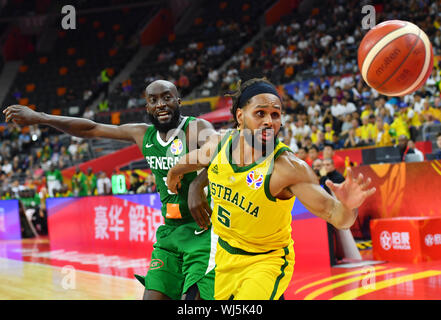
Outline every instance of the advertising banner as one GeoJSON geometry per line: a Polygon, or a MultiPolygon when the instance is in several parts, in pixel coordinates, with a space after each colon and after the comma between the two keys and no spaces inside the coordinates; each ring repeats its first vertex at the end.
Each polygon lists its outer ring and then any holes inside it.
{"type": "Polygon", "coordinates": [[[355,177],[361,172],[364,177],[373,179],[371,185],[377,188],[375,194],[368,198],[359,209],[359,215],[357,221],[351,229],[355,237],[362,237],[366,238],[370,237],[369,228],[369,221],[372,219],[402,217],[441,217],[441,198],[440,194],[441,186],[441,161],[437,160],[430,161],[407,163],[404,162],[392,164],[376,164],[365,166],[354,167],[353,172],[355,177]]]}
{"type": "Polygon", "coordinates": [[[157,228],[164,223],[160,210],[161,206],[158,193],[153,194],[110,196],[101,196],[70,198],[47,198],[48,222],[49,234],[51,249],[75,250],[83,252],[92,252],[106,254],[116,254],[129,257],[150,257],[153,245],[156,241],[155,237],[157,228]]]}
{"type": "Polygon", "coordinates": [[[21,239],[21,231],[19,213],[19,205],[18,200],[0,200],[0,240],[14,240],[21,239]]]}
{"type": "MultiPolygon", "coordinates": [[[[143,259],[142,268],[149,264],[153,245],[156,241],[156,229],[163,224],[163,218],[160,211],[161,205],[158,193],[130,195],[80,197],[74,198],[47,198],[48,222],[50,244],[52,253],[51,257],[64,261],[68,260],[65,255],[69,252],[76,260],[80,259],[82,264],[87,260],[101,255],[107,257],[118,257],[118,265],[124,262],[131,263],[137,259],[143,259]]],[[[329,266],[329,254],[326,225],[325,221],[312,215],[297,199],[292,211],[292,232],[297,263],[295,268],[305,268],[329,266]]],[[[91,272],[96,270],[90,267],[91,272]]]]}
{"type": "Polygon", "coordinates": [[[383,260],[397,262],[407,262],[416,263],[441,259],[441,218],[409,217],[400,217],[402,218],[378,219],[372,220],[370,223],[371,228],[373,251],[373,257],[377,260],[383,260]]]}

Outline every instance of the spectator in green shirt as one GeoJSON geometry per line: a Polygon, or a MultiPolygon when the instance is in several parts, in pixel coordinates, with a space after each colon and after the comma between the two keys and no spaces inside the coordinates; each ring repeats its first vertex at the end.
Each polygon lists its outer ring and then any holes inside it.
{"type": "Polygon", "coordinates": [[[87,196],[88,194],[88,190],[86,180],[87,179],[85,174],[80,170],[79,166],[76,167],[76,172],[72,178],[72,191],[75,197],[76,196],[87,196]]]}
{"type": "Polygon", "coordinates": [[[50,169],[50,170],[45,172],[47,188],[50,197],[54,197],[55,193],[54,190],[56,190],[60,188],[63,183],[63,178],[61,172],[58,168],[56,168],[54,164],[51,164],[50,169]]]}
{"type": "Polygon", "coordinates": [[[19,199],[22,203],[25,209],[33,208],[34,209],[40,206],[40,199],[38,194],[32,189],[26,189],[19,192],[19,199]]]}
{"type": "Polygon", "coordinates": [[[87,187],[88,191],[88,195],[97,195],[97,178],[95,174],[93,172],[91,167],[89,167],[88,170],[86,178],[87,187]]]}

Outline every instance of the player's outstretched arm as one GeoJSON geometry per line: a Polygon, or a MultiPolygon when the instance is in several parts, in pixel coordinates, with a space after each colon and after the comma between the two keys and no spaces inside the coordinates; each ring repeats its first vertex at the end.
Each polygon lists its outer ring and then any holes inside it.
{"type": "Polygon", "coordinates": [[[32,125],[36,124],[47,125],[74,136],[86,138],[105,138],[123,140],[135,142],[136,131],[145,131],[145,125],[133,124],[122,125],[120,126],[101,124],[88,119],[72,117],[50,115],[42,112],[36,112],[26,106],[18,105],[10,105],[3,112],[6,118],[6,122],[13,122],[19,125],[32,125]]]}
{"type": "Polygon", "coordinates": [[[278,158],[276,162],[273,175],[271,179],[277,179],[270,182],[275,185],[274,195],[286,188],[301,201],[304,206],[312,213],[324,219],[333,225],[338,229],[347,229],[351,227],[357,218],[357,213],[356,209],[370,196],[376,191],[375,188],[369,188],[370,178],[366,179],[360,174],[357,179],[353,179],[352,172],[348,167],[348,175],[345,181],[340,184],[335,184],[328,180],[326,184],[335,195],[335,198],[331,196],[318,184],[318,180],[311,168],[303,161],[297,158],[291,153],[286,153],[278,158]]]}
{"type": "Polygon", "coordinates": [[[209,166],[211,160],[217,148],[220,141],[221,137],[220,135],[214,135],[207,140],[207,141],[200,149],[196,149],[184,155],[175,166],[170,169],[167,176],[167,186],[171,192],[176,193],[180,187],[180,182],[184,174],[202,169],[209,166]]]}

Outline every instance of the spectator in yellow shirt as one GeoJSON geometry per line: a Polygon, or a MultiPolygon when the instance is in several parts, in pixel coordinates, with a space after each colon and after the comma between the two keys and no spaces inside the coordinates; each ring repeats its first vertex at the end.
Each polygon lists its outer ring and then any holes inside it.
{"type": "Polygon", "coordinates": [[[335,133],[333,129],[332,131],[332,125],[331,123],[327,123],[325,126],[325,136],[324,136],[326,144],[327,143],[333,143],[333,137],[335,133]]]}
{"type": "Polygon", "coordinates": [[[412,126],[418,129],[422,124],[420,117],[420,113],[419,113],[412,108],[406,108],[408,109],[406,114],[407,118],[407,123],[408,121],[409,126],[412,126]]]}
{"type": "Polygon", "coordinates": [[[374,137],[375,141],[375,145],[378,147],[391,146],[393,145],[391,136],[390,135],[389,130],[389,126],[388,124],[383,122],[383,120],[381,116],[377,116],[376,119],[375,132],[374,137]]]}
{"type": "Polygon", "coordinates": [[[355,136],[358,137],[360,140],[361,138],[361,131],[359,123],[359,120],[357,118],[353,117],[352,118],[351,122],[352,126],[353,130],[354,128],[355,136]]]}
{"type": "Polygon", "coordinates": [[[399,114],[403,121],[406,122],[410,137],[407,138],[415,140],[417,135],[417,131],[421,123],[419,120],[419,115],[411,108],[410,108],[408,104],[402,101],[399,105],[400,109],[399,114]]]}
{"type": "Polygon", "coordinates": [[[362,119],[366,117],[369,117],[372,113],[373,115],[373,112],[371,104],[367,103],[366,103],[364,108],[361,114],[360,118],[362,119]]]}
{"type": "Polygon", "coordinates": [[[312,144],[316,144],[318,140],[318,133],[319,131],[317,126],[315,125],[311,125],[311,132],[310,136],[312,143],[312,144]]]}
{"type": "Polygon", "coordinates": [[[373,124],[369,122],[369,116],[365,116],[362,120],[362,125],[359,129],[359,134],[360,134],[359,138],[361,139],[363,144],[368,145],[373,144],[375,140],[374,141],[375,128],[374,124],[373,124]]]}
{"type": "Polygon", "coordinates": [[[430,102],[426,100],[424,103],[422,112],[421,113],[420,120],[425,123],[432,123],[436,120],[440,121],[441,123],[441,110],[437,108],[431,107],[430,102]]]}
{"type": "Polygon", "coordinates": [[[399,136],[405,136],[409,139],[410,138],[410,134],[408,125],[406,121],[406,120],[401,113],[396,113],[394,119],[394,120],[390,126],[390,134],[395,143],[397,143],[397,140],[399,136]]]}

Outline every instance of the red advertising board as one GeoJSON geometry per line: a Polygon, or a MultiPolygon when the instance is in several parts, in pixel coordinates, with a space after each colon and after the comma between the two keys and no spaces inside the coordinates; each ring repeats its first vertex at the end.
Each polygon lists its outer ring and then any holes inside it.
{"type": "Polygon", "coordinates": [[[106,254],[117,254],[128,257],[137,258],[150,258],[153,244],[156,240],[156,229],[163,224],[163,218],[161,214],[158,194],[145,195],[102,196],[90,197],[68,198],[51,198],[47,199],[49,234],[51,249],[75,250],[83,252],[92,252],[106,254]]]}
{"type": "MultiPolygon", "coordinates": [[[[50,246],[50,252],[37,254],[29,253],[31,259],[38,259],[50,257],[53,265],[62,266],[68,264],[80,269],[96,272],[108,273],[126,277],[132,277],[133,273],[144,275],[148,269],[158,227],[163,224],[163,218],[160,211],[161,205],[159,193],[148,194],[80,197],[62,198],[47,198],[48,223],[50,246]]],[[[296,260],[295,270],[310,270],[317,268],[329,267],[330,264],[326,222],[310,213],[299,201],[295,201],[292,211],[292,234],[294,241],[295,256],[296,260]]]]}
{"type": "Polygon", "coordinates": [[[406,262],[417,263],[425,261],[441,260],[441,217],[401,217],[399,218],[379,219],[371,220],[370,222],[372,241],[374,259],[398,262],[406,262]]]}
{"type": "Polygon", "coordinates": [[[367,237],[366,233],[369,233],[369,221],[372,219],[401,217],[405,216],[412,217],[434,217],[441,216],[441,198],[440,194],[441,186],[441,161],[437,160],[431,161],[407,163],[402,162],[393,164],[377,164],[365,166],[353,167],[354,177],[361,173],[366,177],[372,178],[371,186],[376,187],[376,192],[363,203],[359,210],[359,216],[355,224],[351,229],[355,237],[367,237]]]}

